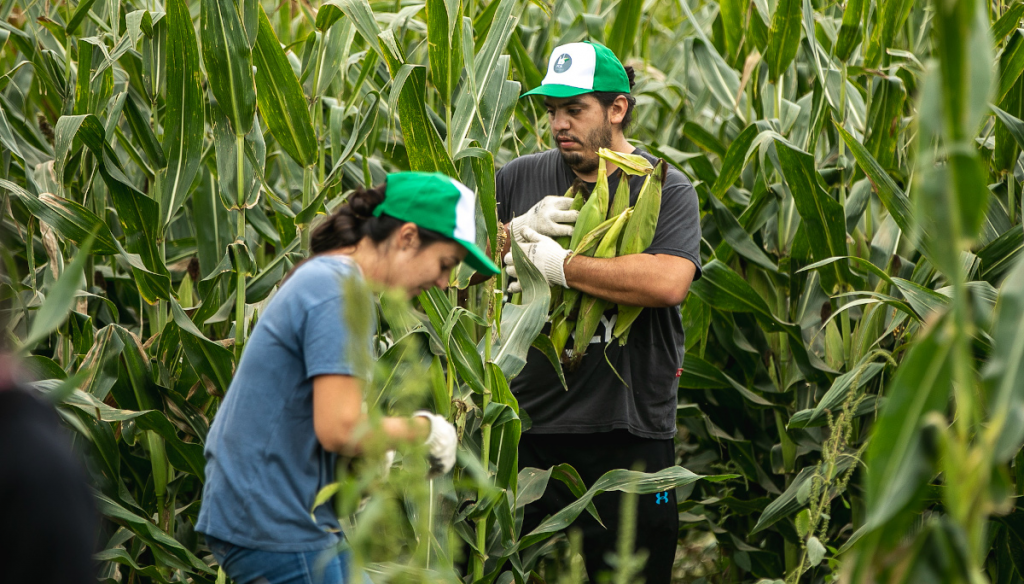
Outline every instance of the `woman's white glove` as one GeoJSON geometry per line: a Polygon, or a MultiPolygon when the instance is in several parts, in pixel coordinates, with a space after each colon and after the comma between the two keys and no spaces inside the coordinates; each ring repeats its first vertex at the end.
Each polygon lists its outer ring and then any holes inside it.
{"type": "MultiPolygon", "coordinates": [[[[556,285],[567,287],[564,271],[565,258],[570,252],[562,247],[554,240],[539,233],[530,227],[523,229],[522,233],[524,240],[519,243],[524,254],[539,270],[550,287],[556,285]]],[[[517,278],[517,273],[511,252],[505,255],[504,260],[506,271],[510,277],[517,278]]],[[[512,293],[521,292],[521,286],[518,280],[509,285],[508,291],[512,293]]]]}
{"type": "Polygon", "coordinates": [[[443,417],[424,410],[414,413],[413,417],[426,417],[430,423],[430,433],[425,443],[429,449],[429,455],[430,468],[428,476],[432,478],[449,472],[455,463],[458,443],[457,433],[454,427],[443,417]]]}
{"type": "Polygon", "coordinates": [[[517,241],[522,245],[525,241],[523,233],[526,228],[532,229],[538,233],[550,237],[567,237],[572,235],[575,222],[579,214],[579,210],[570,210],[574,198],[569,197],[552,195],[544,198],[534,206],[525,214],[512,220],[510,224],[510,230],[517,241]]]}

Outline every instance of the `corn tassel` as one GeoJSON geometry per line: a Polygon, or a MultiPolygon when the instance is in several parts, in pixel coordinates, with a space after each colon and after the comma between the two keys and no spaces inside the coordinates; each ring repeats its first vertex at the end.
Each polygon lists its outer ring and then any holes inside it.
{"type": "MultiPolygon", "coordinates": [[[[650,246],[654,237],[660,213],[663,185],[666,169],[664,161],[660,161],[655,172],[647,177],[639,195],[631,217],[624,230],[619,250],[619,256],[643,253],[650,246]]],[[[621,346],[626,343],[630,327],[642,311],[641,307],[620,305],[613,331],[613,337],[618,339],[621,346]]]]}

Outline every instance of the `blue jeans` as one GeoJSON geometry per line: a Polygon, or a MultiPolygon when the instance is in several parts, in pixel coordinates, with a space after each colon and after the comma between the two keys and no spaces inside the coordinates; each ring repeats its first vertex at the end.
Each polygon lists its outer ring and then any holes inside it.
{"type": "MultiPolygon", "coordinates": [[[[237,584],[345,584],[353,581],[349,578],[350,562],[350,552],[346,550],[338,553],[335,548],[308,552],[273,552],[241,547],[207,535],[206,539],[207,545],[226,574],[237,584]]],[[[369,578],[363,575],[357,584],[370,584],[369,578]]]]}

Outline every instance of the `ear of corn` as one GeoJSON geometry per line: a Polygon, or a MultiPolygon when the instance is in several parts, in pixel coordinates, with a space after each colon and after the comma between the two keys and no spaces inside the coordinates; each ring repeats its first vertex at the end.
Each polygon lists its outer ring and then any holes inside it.
{"type": "Polygon", "coordinates": [[[625,173],[632,175],[649,175],[654,169],[650,162],[646,158],[641,155],[621,153],[605,148],[600,148],[598,154],[601,158],[614,164],[618,167],[625,173]]]}
{"type": "Polygon", "coordinates": [[[608,212],[609,192],[607,177],[607,167],[604,159],[600,159],[599,164],[597,182],[592,193],[583,205],[578,216],[570,243],[570,249],[576,249],[580,241],[587,234],[604,220],[608,212]]]}
{"type": "MultiPolygon", "coordinates": [[[[592,337],[598,328],[602,316],[609,303],[605,301],[583,293],[580,311],[577,320],[573,354],[570,359],[569,366],[570,371],[574,371],[582,360],[592,337]]],[[[619,215],[603,237],[595,252],[594,257],[603,258],[615,257],[619,240],[623,230],[631,214],[631,210],[627,209],[619,215]]]]}
{"type": "MultiPolygon", "coordinates": [[[[604,221],[583,237],[577,248],[573,248],[574,255],[581,255],[594,256],[594,252],[597,246],[604,241],[604,237],[623,214],[626,214],[626,220],[633,213],[633,208],[626,208],[617,215],[610,218],[604,221]]],[[[612,256],[605,257],[614,257],[614,253],[612,256]]]]}
{"type": "Polygon", "coordinates": [[[628,176],[621,176],[615,194],[611,201],[608,217],[610,219],[614,218],[630,207],[630,194],[628,176]]]}
{"type": "MultiPolygon", "coordinates": [[[[642,253],[652,244],[660,213],[662,194],[662,187],[666,170],[664,161],[660,161],[655,172],[647,177],[639,195],[632,215],[624,230],[619,250],[619,255],[626,255],[642,253]]],[[[613,336],[618,339],[621,346],[626,343],[630,327],[642,311],[641,307],[619,305],[613,336]]]]}
{"type": "MultiPolygon", "coordinates": [[[[566,192],[564,196],[574,198],[569,210],[580,211],[584,203],[583,190],[583,184],[581,180],[577,178],[566,192]]],[[[550,305],[550,311],[554,312],[561,304],[564,288],[556,285],[550,287],[551,296],[550,305]]],[[[554,238],[563,248],[568,248],[571,238],[567,236],[554,238]]]]}

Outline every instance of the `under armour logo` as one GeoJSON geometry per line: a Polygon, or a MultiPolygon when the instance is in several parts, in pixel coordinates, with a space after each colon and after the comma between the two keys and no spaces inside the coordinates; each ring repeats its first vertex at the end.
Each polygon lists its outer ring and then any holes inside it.
{"type": "Polygon", "coordinates": [[[656,504],[669,503],[669,497],[667,492],[663,492],[661,493],[656,493],[656,504]]]}

